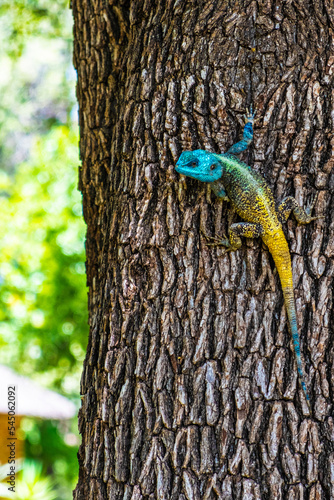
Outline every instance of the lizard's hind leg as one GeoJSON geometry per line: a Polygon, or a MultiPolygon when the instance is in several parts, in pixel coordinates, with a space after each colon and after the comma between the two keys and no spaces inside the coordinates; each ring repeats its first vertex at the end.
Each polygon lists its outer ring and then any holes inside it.
{"type": "Polygon", "coordinates": [[[250,223],[242,222],[234,223],[230,226],[229,231],[229,238],[220,239],[216,237],[214,238],[208,237],[215,241],[212,243],[208,243],[209,246],[213,246],[217,245],[221,246],[225,246],[227,251],[234,251],[241,247],[242,244],[241,237],[254,238],[261,237],[264,233],[264,228],[259,224],[250,223]]]}
{"type": "Polygon", "coordinates": [[[316,198],[314,197],[308,207],[304,208],[300,207],[298,203],[294,198],[290,196],[283,199],[278,208],[277,212],[281,222],[286,222],[292,211],[299,225],[300,224],[307,224],[316,219],[322,218],[322,216],[313,217],[310,215],[315,204],[316,198]]]}

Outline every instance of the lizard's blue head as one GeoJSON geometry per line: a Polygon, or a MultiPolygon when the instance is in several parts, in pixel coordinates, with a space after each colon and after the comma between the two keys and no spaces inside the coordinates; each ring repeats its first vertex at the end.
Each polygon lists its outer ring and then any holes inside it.
{"type": "Polygon", "coordinates": [[[187,151],[182,153],[175,167],[177,172],[184,175],[198,180],[202,182],[210,183],[219,179],[222,174],[223,166],[219,159],[219,155],[202,150],[196,150],[194,151],[187,151]]]}

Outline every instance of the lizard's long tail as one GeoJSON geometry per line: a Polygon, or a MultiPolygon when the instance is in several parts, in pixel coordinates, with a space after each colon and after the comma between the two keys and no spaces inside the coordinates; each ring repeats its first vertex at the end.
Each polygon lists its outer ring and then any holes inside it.
{"type": "Polygon", "coordinates": [[[309,404],[309,399],[304,378],[304,374],[303,365],[300,353],[300,341],[298,332],[296,314],[294,294],[290,253],[288,245],[282,230],[273,237],[263,239],[267,245],[276,265],[282,286],[283,294],[293,341],[297,364],[297,367],[302,387],[308,404],[309,404]]]}

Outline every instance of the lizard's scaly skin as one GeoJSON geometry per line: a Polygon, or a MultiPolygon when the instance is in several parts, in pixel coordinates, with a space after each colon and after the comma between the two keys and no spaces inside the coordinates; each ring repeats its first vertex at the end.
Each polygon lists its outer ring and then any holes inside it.
{"type": "Polygon", "coordinates": [[[310,216],[309,211],[304,211],[292,197],[285,198],[276,211],[275,202],[271,190],[261,175],[255,172],[247,165],[234,156],[247,148],[253,137],[252,123],[255,115],[251,113],[246,122],[243,139],[229,149],[228,153],[220,155],[201,150],[182,153],[176,165],[176,169],[179,173],[210,184],[216,195],[231,202],[233,208],[241,218],[248,222],[232,224],[229,229],[229,239],[221,239],[213,238],[217,244],[224,245],[229,250],[235,250],[241,246],[240,236],[251,238],[261,236],[273,257],[280,279],[297,361],[297,366],[303,391],[308,403],[309,399],[304,379],[303,368],[300,352],[300,344],[296,316],[290,253],[288,245],[282,229],[281,221],[285,221],[292,210],[299,223],[305,224],[316,218],[310,216]]]}

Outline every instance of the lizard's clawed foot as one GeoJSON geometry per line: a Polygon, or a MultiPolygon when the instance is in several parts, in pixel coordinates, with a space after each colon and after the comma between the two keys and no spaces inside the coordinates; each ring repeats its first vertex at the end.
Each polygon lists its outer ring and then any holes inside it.
{"type": "Polygon", "coordinates": [[[201,231],[203,235],[207,240],[211,240],[211,243],[206,243],[207,246],[224,246],[228,251],[228,247],[230,246],[229,240],[225,235],[222,237],[213,237],[208,235],[203,231],[201,231]]]}
{"type": "Polygon", "coordinates": [[[244,116],[245,123],[247,123],[249,122],[253,124],[255,121],[256,110],[255,109],[253,113],[253,109],[251,105],[250,109],[246,108],[246,114],[244,116]]]}
{"type": "Polygon", "coordinates": [[[309,217],[308,222],[310,222],[319,219],[325,218],[325,215],[323,215],[311,217],[311,214],[313,210],[315,204],[317,200],[317,195],[314,195],[310,200],[306,208],[305,207],[305,212],[309,217]]]}
{"type": "Polygon", "coordinates": [[[317,199],[317,196],[315,195],[313,195],[309,201],[307,207],[305,209],[306,214],[310,216],[311,214],[317,199]]]}

